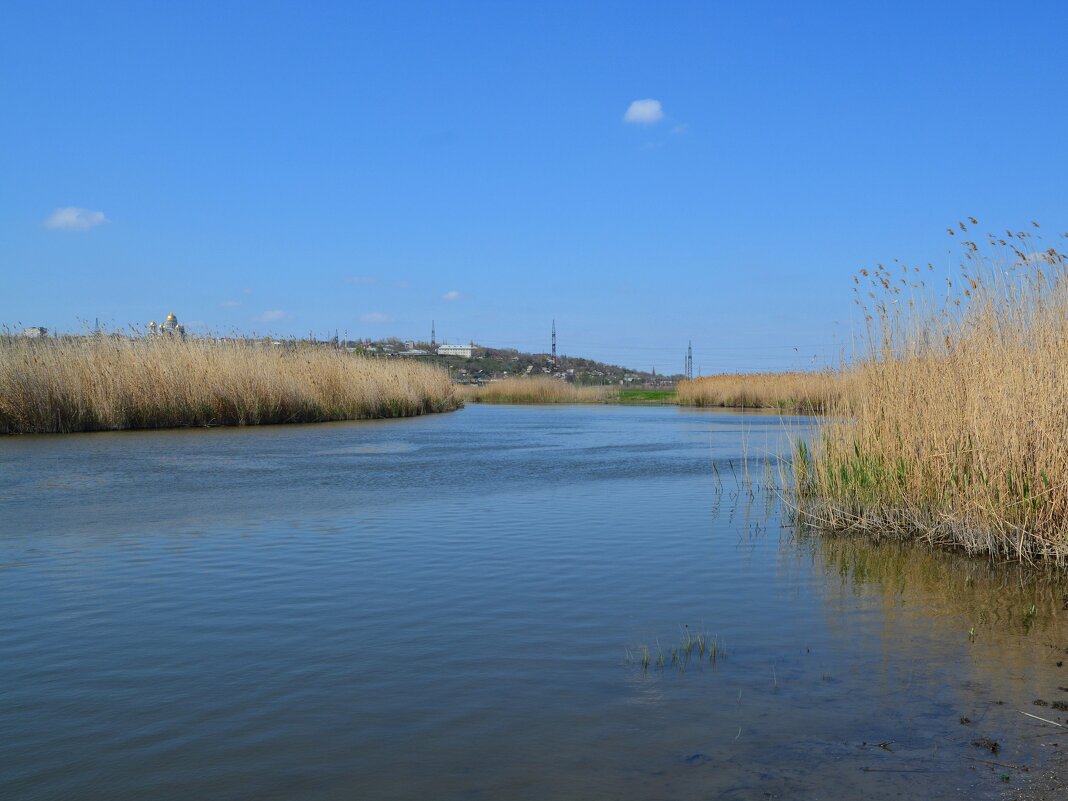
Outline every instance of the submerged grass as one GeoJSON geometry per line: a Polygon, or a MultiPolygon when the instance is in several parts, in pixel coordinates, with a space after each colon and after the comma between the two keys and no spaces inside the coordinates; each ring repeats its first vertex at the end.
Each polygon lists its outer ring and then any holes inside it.
{"type": "Polygon", "coordinates": [[[643,643],[632,649],[628,647],[625,651],[625,664],[639,667],[643,673],[653,670],[665,670],[669,667],[682,671],[691,665],[707,665],[715,668],[718,661],[726,657],[726,650],[717,638],[705,632],[692,633],[688,626],[684,626],[682,638],[679,643],[665,650],[658,639],[652,648],[647,644],[643,643]]]}
{"type": "Polygon", "coordinates": [[[719,374],[680,382],[677,393],[679,405],[701,407],[771,408],[787,412],[824,412],[840,401],[849,377],[841,372],[825,370],[817,372],[800,372],[733,374],[719,374]]]}
{"type": "Polygon", "coordinates": [[[257,341],[97,336],[37,340],[0,336],[0,433],[40,433],[195,426],[276,424],[406,416],[453,410],[460,404],[446,373],[431,366],[409,362],[368,359],[329,348],[296,345],[277,348],[257,341]]]}
{"type": "Polygon", "coordinates": [[[946,280],[946,295],[934,298],[926,286],[935,269],[901,265],[862,270],[855,280],[867,323],[867,348],[848,371],[849,391],[829,408],[810,447],[801,442],[795,447],[793,477],[805,520],[831,529],[920,539],[1019,561],[1068,561],[1068,264],[1062,252],[1044,245],[1035,230],[975,237],[963,222],[952,234],[963,240],[964,261],[946,280]]]}

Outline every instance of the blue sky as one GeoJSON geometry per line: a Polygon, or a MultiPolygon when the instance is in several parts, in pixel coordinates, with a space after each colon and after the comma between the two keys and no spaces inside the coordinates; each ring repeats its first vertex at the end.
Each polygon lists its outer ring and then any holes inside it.
{"type": "Polygon", "coordinates": [[[1067,70],[1062,57],[1068,14],[1064,3],[562,3],[21,3],[0,6],[0,322],[72,330],[96,318],[116,328],[161,319],[169,310],[199,329],[284,334],[428,337],[432,318],[440,338],[545,351],[555,317],[561,352],[677,372],[689,339],[700,371],[779,369],[824,363],[850,341],[852,273],[858,268],[894,258],[943,264],[950,256],[945,227],[970,214],[994,231],[1035,220],[1068,230],[1067,70]]]}

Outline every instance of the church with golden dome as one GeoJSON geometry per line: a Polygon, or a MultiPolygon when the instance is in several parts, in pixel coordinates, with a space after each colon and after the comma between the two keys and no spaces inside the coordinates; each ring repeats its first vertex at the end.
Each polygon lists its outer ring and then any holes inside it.
{"type": "Polygon", "coordinates": [[[158,325],[155,321],[150,322],[149,327],[149,335],[175,336],[185,338],[185,326],[179,323],[175,314],[172,312],[168,314],[163,323],[158,325]]]}

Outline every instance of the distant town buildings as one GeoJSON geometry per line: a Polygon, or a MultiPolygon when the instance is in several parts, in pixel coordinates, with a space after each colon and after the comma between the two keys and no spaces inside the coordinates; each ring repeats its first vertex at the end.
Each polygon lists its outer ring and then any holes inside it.
{"type": "Polygon", "coordinates": [[[465,358],[472,358],[474,353],[474,345],[458,345],[442,344],[437,349],[436,353],[440,356],[455,356],[465,358]]]}
{"type": "Polygon", "coordinates": [[[155,321],[150,322],[149,327],[149,334],[153,335],[185,337],[185,329],[184,325],[178,323],[177,316],[172,312],[168,314],[163,323],[157,325],[155,321]]]}
{"type": "Polygon", "coordinates": [[[48,329],[40,326],[33,326],[31,327],[25,327],[23,330],[22,335],[27,338],[43,338],[48,336],[48,329]]]}

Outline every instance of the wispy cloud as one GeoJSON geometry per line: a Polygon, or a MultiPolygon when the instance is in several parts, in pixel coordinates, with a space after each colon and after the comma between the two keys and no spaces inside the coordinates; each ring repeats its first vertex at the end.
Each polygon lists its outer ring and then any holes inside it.
{"type": "Polygon", "coordinates": [[[285,319],[289,317],[289,313],[283,310],[277,309],[264,311],[256,318],[261,322],[276,322],[285,319]]]}
{"type": "Polygon", "coordinates": [[[393,318],[386,314],[379,312],[364,313],[360,318],[362,322],[369,323],[382,323],[391,322],[393,318]]]}
{"type": "Polygon", "coordinates": [[[240,301],[234,300],[227,300],[219,304],[223,307],[237,307],[242,305],[240,301]]]}
{"type": "Polygon", "coordinates": [[[689,130],[689,125],[686,123],[682,123],[675,125],[672,129],[672,133],[679,135],[687,133],[689,130]]]}
{"type": "Polygon", "coordinates": [[[378,277],[374,276],[348,276],[344,278],[345,283],[356,285],[373,285],[378,283],[379,281],[378,277]]]}
{"type": "Polygon", "coordinates": [[[462,296],[460,292],[456,290],[450,290],[443,295],[442,299],[449,302],[459,300],[462,296]]]}
{"type": "Polygon", "coordinates": [[[645,125],[655,124],[664,118],[664,114],[660,101],[651,98],[632,101],[622,119],[627,123],[645,125]]]}
{"type": "Polygon", "coordinates": [[[87,231],[96,226],[108,221],[103,212],[76,207],[62,207],[56,209],[44,222],[45,227],[53,230],[70,231],[87,231]]]}

